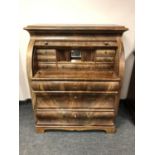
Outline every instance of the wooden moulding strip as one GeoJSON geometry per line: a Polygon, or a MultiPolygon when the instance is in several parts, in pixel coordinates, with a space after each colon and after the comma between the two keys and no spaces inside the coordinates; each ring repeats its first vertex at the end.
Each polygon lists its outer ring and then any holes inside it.
{"type": "MultiPolygon", "coordinates": [[[[53,81],[57,80],[62,81],[94,81],[94,79],[89,79],[83,78],[79,79],[81,78],[73,78],[75,79],[71,78],[66,77],[68,78],[55,78],[51,77],[53,78],[33,78],[30,80],[37,81],[53,81]]],[[[104,82],[111,81],[120,81],[120,79],[119,78],[113,79],[105,79],[101,78],[103,79],[99,78],[101,79],[96,79],[95,82],[99,81],[103,82],[106,81],[104,82]]]]}
{"type": "Polygon", "coordinates": [[[34,90],[31,92],[38,93],[73,93],[77,94],[81,93],[88,94],[86,93],[92,94],[90,93],[101,94],[118,94],[118,91],[34,91],[34,90]]]}
{"type": "Polygon", "coordinates": [[[48,111],[46,112],[51,111],[57,111],[61,112],[61,111],[76,112],[114,112],[115,110],[111,108],[105,108],[107,109],[103,108],[105,109],[94,108],[90,109],[92,108],[87,109],[89,108],[85,109],[87,108],[82,109],[80,108],[73,109],[75,108],[68,109],[70,108],[55,108],[51,109],[37,109],[35,110],[39,112],[40,111],[41,112],[46,111],[44,112],[48,111]]]}
{"type": "MultiPolygon", "coordinates": [[[[58,64],[74,65],[93,65],[98,64],[96,65],[107,64],[114,64],[114,62],[113,61],[109,62],[105,62],[99,61],[95,63],[95,62],[86,61],[76,62],[72,62],[62,61],[58,61],[58,64]]],[[[39,64],[56,64],[56,61],[51,62],[53,61],[49,62],[39,62],[39,64]]],[[[104,59],[104,57],[96,57],[99,58],[104,59]]],[[[51,58],[50,56],[49,58],[51,58]]]]}
{"type": "Polygon", "coordinates": [[[77,41],[79,42],[75,41],[51,41],[39,40],[41,41],[37,40],[39,41],[35,41],[35,46],[40,46],[51,47],[49,46],[54,47],[69,47],[67,46],[76,47],[117,47],[117,42],[115,41],[106,42],[100,41],[77,41]]]}
{"type": "Polygon", "coordinates": [[[116,132],[116,128],[114,124],[114,123],[111,125],[67,125],[69,126],[63,125],[56,125],[58,126],[50,125],[44,125],[38,124],[40,125],[36,124],[35,128],[36,126],[36,132],[39,133],[43,133],[47,130],[59,130],[74,131],[83,131],[94,130],[98,130],[105,131],[107,133],[114,133],[116,132]]]}

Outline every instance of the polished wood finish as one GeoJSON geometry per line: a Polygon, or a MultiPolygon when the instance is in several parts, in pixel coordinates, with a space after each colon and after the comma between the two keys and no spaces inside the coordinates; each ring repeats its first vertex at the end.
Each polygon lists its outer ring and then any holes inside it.
{"type": "Polygon", "coordinates": [[[120,92],[124,70],[124,55],[123,46],[121,38],[122,34],[128,29],[123,26],[119,26],[113,25],[109,26],[99,25],[56,25],[58,26],[50,25],[32,25],[23,28],[29,32],[31,36],[27,52],[27,70],[29,83],[32,99],[32,104],[35,116],[36,133],[42,133],[47,130],[64,130],[73,131],[96,130],[102,130],[108,133],[113,133],[116,131],[115,120],[117,113],[119,104],[120,92]]]}

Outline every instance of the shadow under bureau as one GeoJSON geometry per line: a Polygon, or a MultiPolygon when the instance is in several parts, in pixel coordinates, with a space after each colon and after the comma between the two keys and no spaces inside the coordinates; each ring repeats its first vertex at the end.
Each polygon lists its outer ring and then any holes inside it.
{"type": "Polygon", "coordinates": [[[124,69],[124,54],[121,36],[128,29],[123,26],[85,25],[56,25],[58,26],[50,25],[33,25],[23,28],[30,33],[30,40],[27,52],[27,70],[29,83],[32,99],[33,110],[35,115],[35,126],[37,132],[43,132],[46,130],[68,130],[72,131],[74,130],[78,131],[89,130],[102,130],[110,133],[116,131],[115,120],[119,106],[120,92],[124,69]]]}

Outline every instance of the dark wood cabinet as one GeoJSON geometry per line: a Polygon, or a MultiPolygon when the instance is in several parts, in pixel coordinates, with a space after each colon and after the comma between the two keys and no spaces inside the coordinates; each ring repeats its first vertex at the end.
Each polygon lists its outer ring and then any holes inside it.
{"type": "Polygon", "coordinates": [[[124,55],[123,46],[121,38],[123,32],[128,29],[123,26],[107,26],[101,25],[97,26],[93,25],[73,25],[75,26],[63,25],[54,26],[48,25],[34,25],[23,28],[30,33],[30,40],[27,52],[27,70],[29,83],[32,99],[33,108],[35,117],[35,126],[37,132],[43,132],[46,130],[75,130],[79,131],[84,130],[102,130],[108,132],[108,133],[116,131],[115,120],[117,114],[119,103],[121,85],[124,71],[124,55]]]}

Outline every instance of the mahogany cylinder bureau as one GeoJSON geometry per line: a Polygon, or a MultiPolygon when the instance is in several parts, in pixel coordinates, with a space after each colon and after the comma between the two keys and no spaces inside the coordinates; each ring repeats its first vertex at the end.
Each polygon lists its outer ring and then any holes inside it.
{"type": "Polygon", "coordinates": [[[123,33],[128,29],[123,26],[85,25],[60,25],[56,26],[48,25],[32,25],[24,28],[26,30],[30,33],[30,40],[27,52],[27,67],[28,79],[32,98],[32,102],[35,119],[35,123],[36,131],[40,133],[46,130],[68,130],[72,131],[74,130],[78,131],[89,130],[102,130],[111,133],[116,132],[115,119],[117,114],[119,103],[121,87],[124,69],[124,55],[123,46],[121,38],[123,33]]]}

